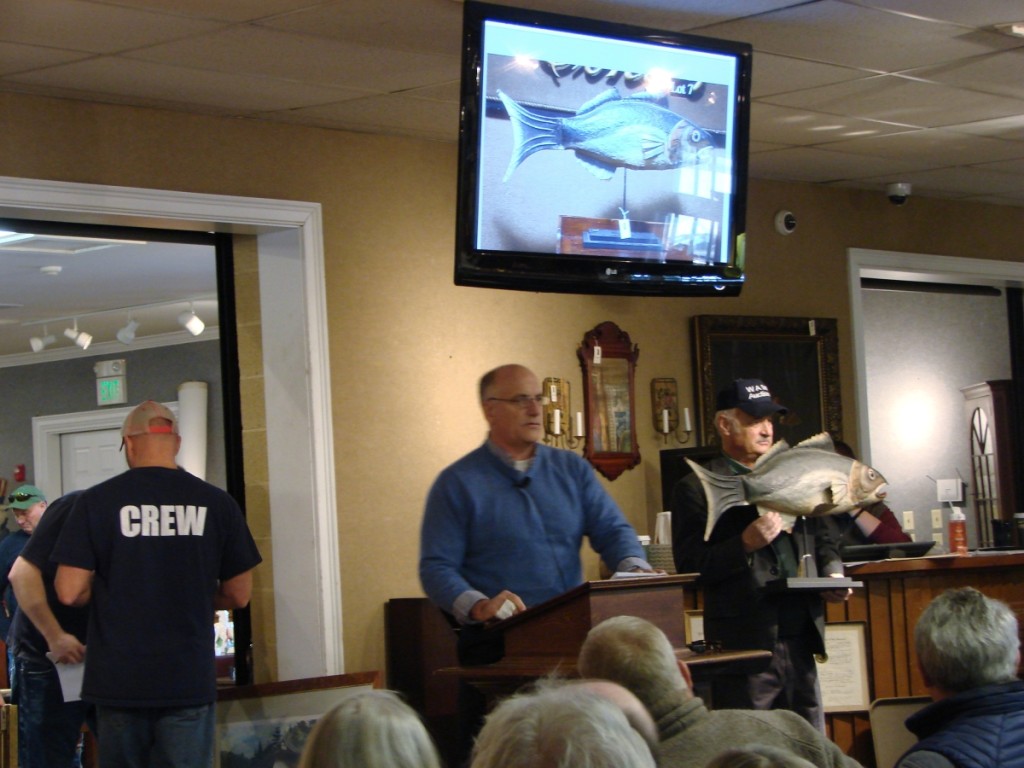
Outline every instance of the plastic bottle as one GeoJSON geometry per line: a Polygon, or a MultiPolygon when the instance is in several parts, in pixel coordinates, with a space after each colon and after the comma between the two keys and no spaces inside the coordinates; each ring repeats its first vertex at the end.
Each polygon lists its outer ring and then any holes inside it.
{"type": "Polygon", "coordinates": [[[949,549],[951,554],[967,555],[967,548],[966,517],[959,507],[954,507],[949,519],[949,549]]]}

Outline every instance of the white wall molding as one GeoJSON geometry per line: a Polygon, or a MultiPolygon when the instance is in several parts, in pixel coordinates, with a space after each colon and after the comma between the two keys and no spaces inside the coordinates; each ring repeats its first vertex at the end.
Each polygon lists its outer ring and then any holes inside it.
{"type": "Polygon", "coordinates": [[[202,194],[0,177],[0,216],[27,219],[256,234],[261,284],[274,299],[261,301],[264,327],[263,352],[267,390],[266,400],[271,519],[274,554],[278,672],[282,680],[344,673],[339,553],[337,524],[321,214],[319,203],[202,194]],[[287,370],[286,380],[276,361],[302,358],[302,366],[287,370]],[[294,537],[289,531],[306,532],[305,537],[294,537]],[[273,523],[279,516],[287,525],[273,523]]]}

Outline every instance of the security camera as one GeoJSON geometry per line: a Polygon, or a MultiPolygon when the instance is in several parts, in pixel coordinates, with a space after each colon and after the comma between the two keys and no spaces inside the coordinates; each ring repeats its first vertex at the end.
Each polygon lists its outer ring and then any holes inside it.
{"type": "Polygon", "coordinates": [[[907,182],[895,182],[886,185],[886,194],[891,204],[899,206],[904,205],[911,194],[912,184],[907,182]]]}
{"type": "Polygon", "coordinates": [[[776,213],[774,221],[776,231],[782,235],[788,235],[795,231],[797,224],[796,216],[791,212],[787,210],[781,210],[776,213]]]}

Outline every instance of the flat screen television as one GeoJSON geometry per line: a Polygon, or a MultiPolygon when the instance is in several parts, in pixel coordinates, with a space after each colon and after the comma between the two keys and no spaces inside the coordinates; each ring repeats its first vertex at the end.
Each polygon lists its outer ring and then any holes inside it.
{"type": "Polygon", "coordinates": [[[537,291],[664,296],[738,296],[744,281],[745,208],[752,48],[747,44],[467,1],[464,16],[455,284],[537,291]]]}

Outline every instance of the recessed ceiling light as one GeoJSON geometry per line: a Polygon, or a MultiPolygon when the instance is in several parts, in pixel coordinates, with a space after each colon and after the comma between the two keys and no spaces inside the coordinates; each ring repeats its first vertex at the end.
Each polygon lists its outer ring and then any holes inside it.
{"type": "Polygon", "coordinates": [[[61,274],[62,270],[62,266],[56,265],[51,265],[49,266],[44,266],[40,268],[40,272],[45,275],[52,276],[57,276],[61,274]]]}

